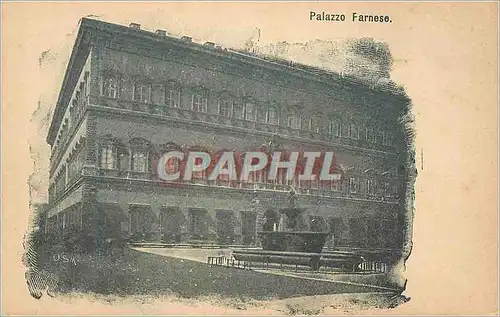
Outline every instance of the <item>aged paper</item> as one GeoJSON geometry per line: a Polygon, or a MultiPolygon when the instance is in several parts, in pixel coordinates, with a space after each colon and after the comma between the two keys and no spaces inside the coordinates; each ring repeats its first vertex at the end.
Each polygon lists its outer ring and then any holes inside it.
{"type": "Polygon", "coordinates": [[[31,314],[207,314],[277,315],[329,314],[467,314],[498,315],[498,159],[498,4],[494,2],[401,3],[325,2],[316,3],[240,2],[60,3],[2,2],[2,269],[3,314],[31,314]],[[291,161],[299,157],[288,175],[275,164],[291,161]]]}

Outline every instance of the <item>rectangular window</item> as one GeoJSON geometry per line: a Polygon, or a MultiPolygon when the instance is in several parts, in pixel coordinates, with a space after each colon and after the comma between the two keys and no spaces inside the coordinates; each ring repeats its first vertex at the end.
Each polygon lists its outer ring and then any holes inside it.
{"type": "Polygon", "coordinates": [[[328,217],[328,222],[329,230],[331,234],[331,242],[332,246],[337,246],[341,245],[341,240],[343,235],[343,231],[344,227],[342,218],[338,217],[330,217],[329,219],[328,217]]]}
{"type": "Polygon", "coordinates": [[[385,134],[381,131],[378,131],[376,134],[376,143],[381,144],[383,143],[384,135],[385,134]]]}
{"type": "Polygon", "coordinates": [[[66,167],[64,166],[60,173],[56,178],[55,183],[55,190],[56,196],[57,196],[61,195],[64,191],[66,187],[66,167]]]}
{"type": "Polygon", "coordinates": [[[179,171],[179,159],[174,157],[172,157],[167,161],[165,166],[166,168],[167,173],[171,174],[176,173],[179,171]]]}
{"type": "Polygon", "coordinates": [[[278,124],[278,115],[277,110],[275,107],[271,106],[272,107],[269,107],[266,118],[266,122],[269,124],[273,124],[274,125],[278,124]]]}
{"type": "Polygon", "coordinates": [[[319,125],[318,121],[319,121],[317,117],[311,117],[309,120],[309,125],[308,127],[311,132],[319,133],[319,125]]]}
{"type": "Polygon", "coordinates": [[[74,104],[79,107],[82,105],[81,97],[81,93],[80,91],[76,91],[75,95],[74,104]]]}
{"type": "Polygon", "coordinates": [[[341,181],[339,180],[332,180],[331,183],[331,190],[334,191],[340,191],[341,189],[341,181]]]}
{"type": "Polygon", "coordinates": [[[76,124],[76,109],[74,105],[71,105],[70,108],[70,125],[73,126],[76,124]]]}
{"type": "Polygon", "coordinates": [[[140,83],[136,83],[134,89],[134,101],[140,102],[143,103],[151,103],[151,100],[152,88],[150,84],[140,83]]]}
{"type": "Polygon", "coordinates": [[[100,156],[100,164],[101,168],[106,169],[114,169],[115,165],[114,152],[114,147],[110,144],[106,144],[108,145],[104,145],[101,147],[100,156]]]}
{"type": "Polygon", "coordinates": [[[117,165],[116,163],[117,168],[121,171],[125,171],[129,170],[129,156],[130,154],[128,148],[127,148],[123,146],[119,146],[117,149],[117,165]]]}
{"type": "Polygon", "coordinates": [[[138,172],[145,172],[147,171],[148,163],[147,165],[148,153],[145,151],[138,151],[136,150],[132,152],[132,170],[138,172]]]}
{"type": "Polygon", "coordinates": [[[85,83],[82,81],[79,86],[79,91],[77,93],[79,94],[78,101],[79,106],[83,106],[85,102],[85,99],[86,95],[84,90],[85,88],[85,83]]]}
{"type": "Polygon", "coordinates": [[[206,113],[208,109],[207,104],[207,99],[203,93],[194,93],[192,96],[192,110],[194,111],[206,113]]]}
{"type": "Polygon", "coordinates": [[[393,147],[395,144],[395,140],[394,136],[390,135],[389,134],[387,142],[389,143],[386,145],[393,147]]]}
{"type": "Polygon", "coordinates": [[[370,178],[367,182],[366,193],[369,195],[374,195],[375,193],[375,181],[371,179],[370,178]]]}
{"type": "Polygon", "coordinates": [[[189,230],[191,234],[193,239],[206,239],[208,232],[208,214],[206,210],[202,209],[189,209],[189,230]]]}
{"type": "Polygon", "coordinates": [[[385,132],[382,132],[382,144],[388,146],[392,146],[393,144],[392,140],[393,140],[392,136],[387,132],[383,131],[385,132]]]}
{"type": "Polygon", "coordinates": [[[356,125],[352,124],[350,126],[350,138],[355,139],[359,139],[359,129],[356,125]]]}
{"type": "Polygon", "coordinates": [[[86,98],[89,92],[89,71],[87,71],[84,73],[83,86],[83,94],[86,98]]]}
{"type": "Polygon", "coordinates": [[[349,192],[352,193],[357,193],[358,186],[357,179],[353,177],[349,178],[349,192]]]}
{"type": "Polygon", "coordinates": [[[243,244],[246,245],[251,244],[255,242],[256,226],[256,222],[257,216],[255,212],[249,211],[242,211],[241,213],[240,211],[241,217],[241,231],[243,240],[243,244]]]}
{"type": "MultiPolygon", "coordinates": [[[[227,117],[231,117],[232,113],[232,104],[230,100],[225,99],[219,101],[219,115],[227,117]]],[[[246,112],[245,114],[245,119],[246,117],[246,112]]]]}
{"type": "Polygon", "coordinates": [[[339,137],[341,136],[341,125],[339,121],[335,120],[330,120],[329,125],[328,131],[330,136],[339,137]]]}
{"type": "Polygon", "coordinates": [[[391,196],[390,189],[390,183],[386,181],[387,182],[383,182],[383,195],[387,197],[387,196],[391,196]]]}
{"type": "Polygon", "coordinates": [[[151,231],[152,218],[151,214],[151,210],[149,206],[130,206],[129,212],[130,218],[130,229],[131,233],[135,235],[140,235],[136,238],[142,239],[143,238],[147,238],[147,236],[151,231]]]}
{"type": "Polygon", "coordinates": [[[165,103],[168,107],[177,108],[179,107],[180,93],[181,92],[170,85],[169,84],[166,88],[165,95],[165,103]]]}
{"type": "Polygon", "coordinates": [[[256,119],[256,112],[255,105],[251,103],[247,103],[245,106],[245,120],[251,121],[255,121],[256,119]]]}
{"type": "Polygon", "coordinates": [[[391,193],[393,196],[395,198],[399,197],[398,188],[397,184],[392,184],[391,189],[390,188],[391,193]]]}
{"type": "Polygon", "coordinates": [[[118,89],[119,91],[118,78],[115,76],[108,76],[104,78],[102,90],[103,96],[114,99],[118,98],[118,89]]]}
{"type": "MultiPolygon", "coordinates": [[[[192,175],[192,180],[206,180],[207,176],[207,171],[205,168],[205,170],[193,172],[192,175]]],[[[202,164],[203,160],[202,158],[197,157],[195,160],[195,165],[199,165],[202,164]]]]}
{"type": "Polygon", "coordinates": [[[288,120],[287,121],[288,127],[292,128],[293,129],[300,129],[301,127],[301,120],[298,114],[297,113],[293,113],[288,116],[288,120]]]}
{"type": "Polygon", "coordinates": [[[351,138],[351,133],[350,124],[342,124],[341,130],[342,128],[341,135],[346,138],[351,138]]]}
{"type": "Polygon", "coordinates": [[[366,131],[366,141],[370,143],[375,143],[376,141],[375,132],[373,128],[367,128],[366,131]]]}
{"type": "Polygon", "coordinates": [[[218,176],[217,180],[217,184],[220,186],[229,186],[231,185],[230,180],[230,175],[226,174],[222,174],[218,176]]]}

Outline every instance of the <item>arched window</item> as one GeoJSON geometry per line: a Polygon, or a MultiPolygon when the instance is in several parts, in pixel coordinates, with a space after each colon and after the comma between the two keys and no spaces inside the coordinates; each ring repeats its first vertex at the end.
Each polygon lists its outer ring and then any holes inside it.
{"type": "Polygon", "coordinates": [[[178,108],[180,104],[180,89],[178,85],[174,82],[168,82],[165,87],[165,105],[168,107],[174,108],[178,108]]]}

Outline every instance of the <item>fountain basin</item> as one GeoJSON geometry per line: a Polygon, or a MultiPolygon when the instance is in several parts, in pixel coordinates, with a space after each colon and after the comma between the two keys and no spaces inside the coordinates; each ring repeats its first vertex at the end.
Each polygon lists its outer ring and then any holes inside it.
{"type": "Polygon", "coordinates": [[[289,264],[305,266],[309,266],[313,270],[317,270],[322,266],[342,269],[345,271],[355,272],[360,264],[363,262],[363,258],[355,253],[343,252],[313,253],[278,251],[272,251],[249,249],[236,249],[231,252],[235,260],[242,261],[246,261],[252,263],[272,263],[289,264]]]}
{"type": "Polygon", "coordinates": [[[325,232],[299,231],[290,232],[284,231],[262,231],[257,233],[260,237],[263,249],[263,250],[276,251],[300,252],[311,253],[321,253],[329,233],[325,232]]]}

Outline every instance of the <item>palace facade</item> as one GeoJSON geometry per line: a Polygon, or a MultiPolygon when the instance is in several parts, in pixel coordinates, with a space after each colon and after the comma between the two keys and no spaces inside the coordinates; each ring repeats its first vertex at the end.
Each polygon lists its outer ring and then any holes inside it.
{"type": "Polygon", "coordinates": [[[403,239],[407,172],[404,167],[407,157],[404,126],[398,121],[410,101],[403,93],[368,86],[352,78],[283,60],[269,59],[225,48],[210,42],[198,45],[189,37],[170,37],[165,30],[145,31],[135,22],[128,27],[84,18],[81,23],[59,96],[47,138],[51,147],[49,200],[46,230],[57,233],[84,229],[102,238],[125,236],[132,240],[177,243],[258,244],[257,231],[270,230],[278,218],[277,211],[288,204],[289,191],[293,188],[297,205],[306,210],[301,220],[303,230],[332,232],[329,245],[356,248],[402,248],[403,239]],[[278,177],[276,181],[267,181],[265,171],[253,174],[248,182],[232,182],[222,177],[211,182],[206,172],[197,172],[191,181],[162,181],[157,174],[157,161],[166,151],[206,151],[214,156],[224,151],[243,153],[250,151],[314,151],[335,153],[335,168],[341,175],[340,180],[299,182],[278,177]]]}

